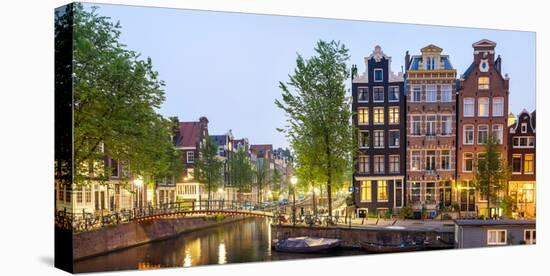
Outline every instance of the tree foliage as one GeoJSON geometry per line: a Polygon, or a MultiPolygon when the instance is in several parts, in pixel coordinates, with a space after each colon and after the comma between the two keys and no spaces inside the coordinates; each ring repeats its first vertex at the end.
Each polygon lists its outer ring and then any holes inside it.
{"type": "Polygon", "coordinates": [[[205,185],[206,190],[208,193],[208,201],[212,200],[211,194],[219,189],[223,183],[223,176],[222,172],[223,166],[223,161],[219,159],[217,155],[218,151],[218,146],[212,137],[208,137],[205,143],[200,147],[199,151],[199,155],[196,159],[194,163],[195,166],[194,171],[194,176],[196,180],[200,183],[205,185]]]}
{"type": "Polygon", "coordinates": [[[350,99],[346,94],[345,82],[349,76],[346,62],[349,58],[348,50],[344,45],[334,41],[329,42],[319,41],[315,48],[316,54],[308,59],[298,55],[294,72],[286,83],[280,82],[280,87],[282,91],[282,101],[276,100],[276,105],[286,112],[288,125],[283,130],[286,134],[296,155],[298,168],[297,173],[303,178],[312,184],[316,182],[325,183],[328,196],[328,212],[332,214],[332,188],[342,185],[345,178],[352,166],[351,155],[354,147],[351,123],[351,116],[350,99]]]}
{"type": "MultiPolygon", "coordinates": [[[[90,165],[102,160],[106,156],[124,162],[129,176],[138,174],[150,179],[160,176],[173,175],[181,168],[181,155],[173,146],[171,135],[172,122],[164,118],[156,112],[165,100],[163,88],[164,82],[158,78],[158,74],[154,69],[150,58],[142,59],[139,53],[128,49],[120,42],[121,26],[119,22],[114,23],[107,17],[99,15],[96,8],[86,9],[80,4],[74,4],[73,40],[74,120],[74,162],[77,166],[75,182],[79,183],[84,182],[89,178],[87,173],[90,165]]],[[[96,172],[94,176],[100,179],[107,179],[111,170],[105,169],[101,175],[96,172]]]]}
{"type": "Polygon", "coordinates": [[[238,150],[230,155],[228,164],[229,164],[230,179],[232,186],[238,188],[239,197],[239,201],[241,198],[243,193],[251,191],[253,176],[253,170],[251,162],[249,157],[247,153],[244,148],[239,148],[238,150]]]}

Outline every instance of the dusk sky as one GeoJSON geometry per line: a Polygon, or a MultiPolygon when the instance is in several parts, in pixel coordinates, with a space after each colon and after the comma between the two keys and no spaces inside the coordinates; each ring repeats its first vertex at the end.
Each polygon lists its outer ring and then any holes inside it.
{"type": "Polygon", "coordinates": [[[236,138],[247,137],[252,144],[271,144],[275,147],[285,147],[289,145],[282,133],[277,132],[276,128],[285,126],[285,114],[273,104],[280,96],[279,81],[288,81],[288,74],[293,73],[297,52],[307,57],[313,54],[313,48],[318,40],[339,40],[349,48],[351,57],[348,65],[357,64],[360,74],[365,70],[364,57],[370,55],[375,45],[380,45],[385,53],[392,57],[392,68],[395,73],[402,70],[405,52],[409,50],[411,55],[419,54],[422,47],[432,43],[443,48],[443,54],[449,55],[452,64],[461,75],[473,60],[472,43],[484,38],[497,42],[496,52],[503,58],[502,71],[510,76],[510,111],[516,114],[525,109],[531,111],[535,109],[535,32],[526,32],[414,25],[405,24],[279,16],[183,10],[179,9],[137,7],[93,4],[100,7],[97,12],[121,23],[122,27],[121,41],[130,49],[141,53],[144,58],[151,56],[154,68],[165,83],[166,101],[159,112],[166,116],[178,116],[181,121],[196,121],[201,116],[208,116],[210,134],[222,134],[231,129],[236,138]]]}

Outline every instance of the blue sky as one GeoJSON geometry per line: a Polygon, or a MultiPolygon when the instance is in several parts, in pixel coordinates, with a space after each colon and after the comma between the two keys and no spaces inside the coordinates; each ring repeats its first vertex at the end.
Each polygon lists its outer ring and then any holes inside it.
{"type": "Polygon", "coordinates": [[[211,134],[223,134],[230,129],[237,138],[247,137],[252,144],[272,144],[276,147],[289,145],[284,135],[276,131],[276,127],[283,127],[285,123],[285,114],[274,105],[274,100],[280,97],[279,81],[286,81],[294,69],[296,54],[299,53],[306,57],[312,55],[317,40],[339,40],[350,49],[350,64],[357,64],[360,73],[365,70],[364,57],[370,55],[375,45],[380,45],[385,53],[392,57],[392,68],[394,72],[401,71],[404,64],[404,55],[407,50],[413,55],[419,53],[421,48],[429,44],[434,44],[444,49],[442,54],[448,54],[454,67],[462,74],[473,60],[472,43],[484,38],[497,42],[496,52],[503,58],[502,70],[510,76],[510,111],[516,114],[525,108],[530,111],[535,110],[535,32],[524,32],[387,23],[231,13],[93,4],[100,7],[98,13],[120,21],[122,28],[121,41],[129,48],[152,58],[154,67],[165,82],[166,101],[159,112],[166,116],[178,116],[182,122],[196,120],[201,116],[207,116],[210,122],[209,129],[211,134]]]}

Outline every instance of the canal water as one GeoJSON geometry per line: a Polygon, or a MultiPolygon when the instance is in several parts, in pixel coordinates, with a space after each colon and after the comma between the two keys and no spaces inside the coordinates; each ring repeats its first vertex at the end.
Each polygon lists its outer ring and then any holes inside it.
{"type": "Polygon", "coordinates": [[[362,255],[367,253],[353,249],[339,249],[330,253],[308,254],[301,254],[283,253],[272,251],[270,245],[271,236],[270,225],[270,220],[265,218],[250,218],[245,220],[191,233],[187,233],[172,239],[151,243],[103,255],[82,260],[75,263],[75,272],[90,272],[120,270],[160,268],[171,267],[189,267],[203,265],[236,263],[299,259],[336,256],[362,255]]]}

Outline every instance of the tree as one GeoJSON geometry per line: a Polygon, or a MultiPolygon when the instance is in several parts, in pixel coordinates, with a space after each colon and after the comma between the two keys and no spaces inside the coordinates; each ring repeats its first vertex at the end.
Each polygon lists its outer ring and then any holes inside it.
{"type": "Polygon", "coordinates": [[[258,192],[257,195],[257,203],[260,204],[262,203],[262,194],[263,188],[264,188],[270,184],[270,180],[271,170],[269,166],[269,160],[264,156],[257,158],[254,172],[256,177],[256,187],[258,192]]]}
{"type": "Polygon", "coordinates": [[[270,185],[270,189],[272,193],[274,199],[278,199],[279,194],[281,189],[283,179],[282,175],[278,169],[276,168],[275,168],[272,173],[271,176],[270,185]]]}
{"type": "Polygon", "coordinates": [[[231,154],[229,158],[229,170],[230,174],[231,184],[238,189],[238,200],[241,201],[242,199],[242,193],[246,192],[250,192],[253,175],[253,171],[251,163],[247,153],[244,148],[239,148],[236,152],[231,154]]]}
{"type": "Polygon", "coordinates": [[[119,22],[113,23],[109,18],[98,14],[95,7],[90,10],[85,9],[82,4],[73,4],[73,22],[71,26],[73,32],[74,130],[74,142],[75,184],[85,184],[92,180],[104,181],[108,179],[111,170],[101,165],[105,156],[124,163],[127,176],[141,175],[147,180],[152,180],[159,176],[176,174],[181,160],[179,154],[174,148],[171,139],[171,122],[156,112],[164,101],[163,81],[158,79],[158,73],[154,71],[151,58],[142,59],[139,53],[128,49],[120,42],[121,26],[119,22]]]}
{"type": "Polygon", "coordinates": [[[501,156],[500,145],[495,136],[489,135],[485,144],[485,156],[477,159],[474,177],[474,186],[477,192],[487,199],[487,208],[488,212],[487,214],[488,218],[493,216],[492,209],[500,205],[501,196],[510,175],[510,171],[504,162],[501,156]]]}
{"type": "Polygon", "coordinates": [[[195,161],[194,176],[196,180],[200,183],[205,185],[206,190],[208,193],[208,201],[207,205],[209,209],[211,197],[213,191],[217,191],[222,183],[223,179],[222,168],[223,170],[223,161],[219,159],[217,155],[218,151],[218,146],[212,137],[207,137],[205,143],[200,147],[199,152],[199,156],[195,161]]]}
{"type": "Polygon", "coordinates": [[[350,98],[346,96],[345,82],[349,76],[346,62],[349,58],[348,50],[344,45],[334,41],[327,42],[320,40],[315,47],[316,54],[307,60],[298,54],[294,74],[289,76],[289,82],[279,84],[282,91],[282,101],[276,100],[275,104],[286,112],[288,124],[284,130],[298,159],[303,159],[297,164],[307,166],[314,175],[310,178],[326,183],[326,189],[328,197],[328,213],[332,216],[332,191],[335,185],[341,184],[342,179],[351,168],[351,154],[353,150],[353,136],[351,124],[351,117],[350,98]]]}

